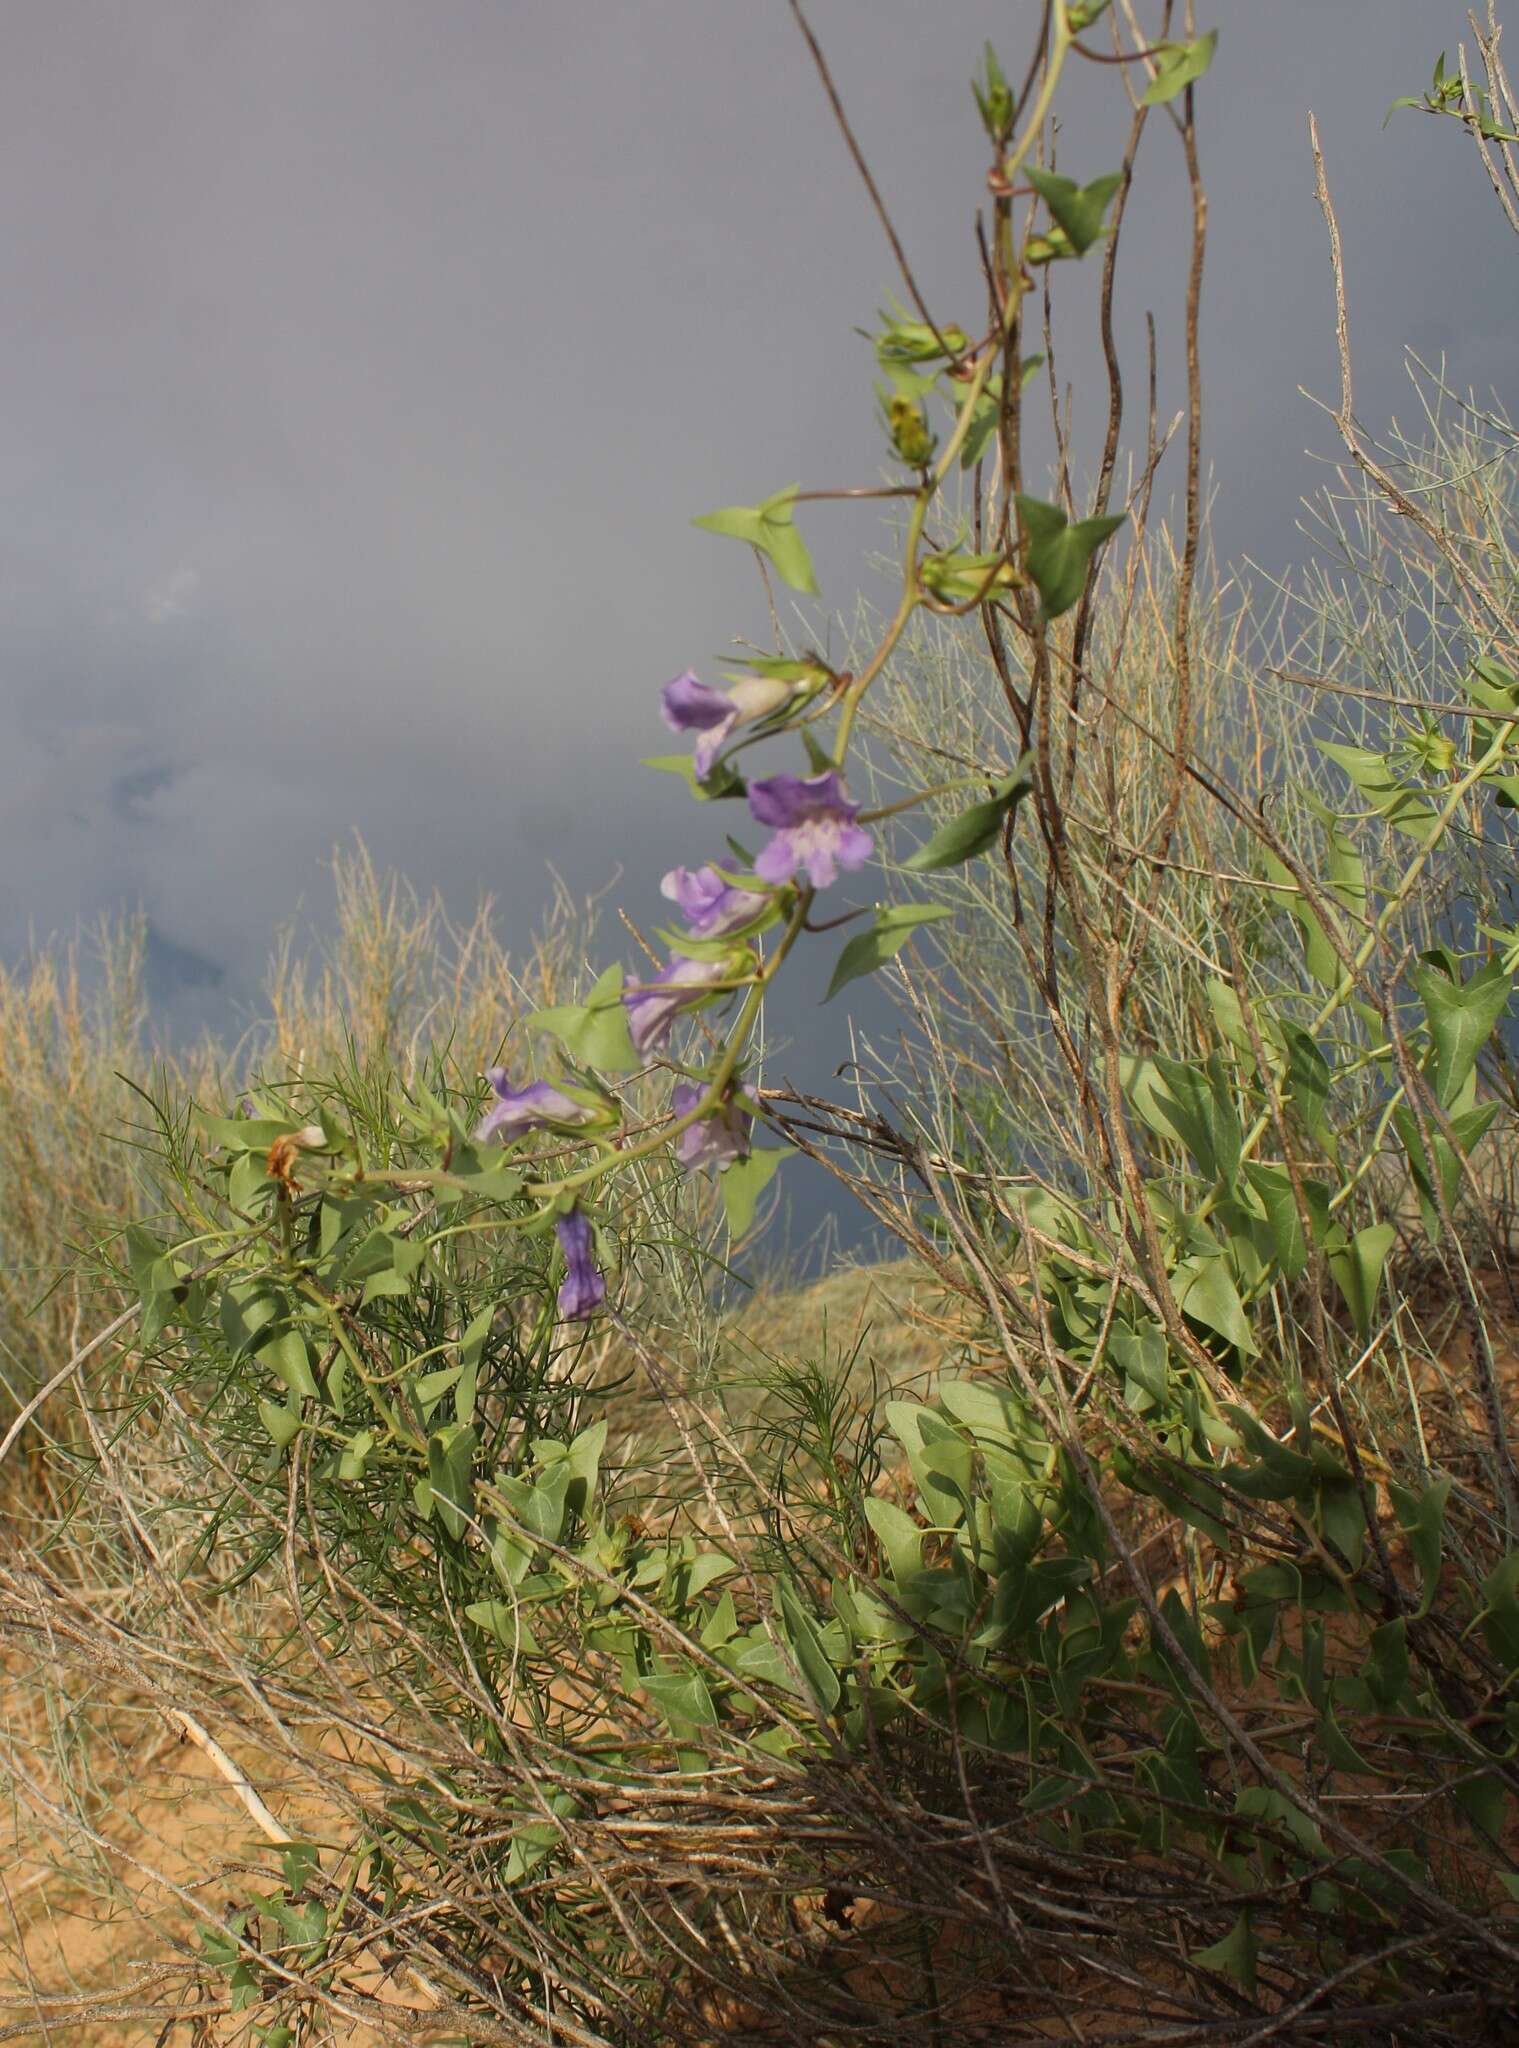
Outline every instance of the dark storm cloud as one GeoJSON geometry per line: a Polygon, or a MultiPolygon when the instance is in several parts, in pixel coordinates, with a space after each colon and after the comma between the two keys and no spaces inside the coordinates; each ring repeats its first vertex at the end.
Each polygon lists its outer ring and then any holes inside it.
{"type": "MultiPolygon", "coordinates": [[[[896,282],[782,0],[662,0],[570,7],[539,0],[52,0],[11,12],[0,96],[0,643],[7,740],[0,763],[0,946],[124,900],[145,905],[161,943],[246,982],[297,899],[320,900],[326,851],[357,827],[378,855],[461,902],[488,888],[518,930],[534,916],[550,859],[578,886],[657,874],[713,828],[629,764],[662,744],[653,693],[667,675],[765,623],[745,558],[687,526],[688,514],[790,481],[869,481],[879,462],[868,353],[851,336],[896,282]]],[[[1363,412],[1376,422],[1398,404],[1405,341],[1482,388],[1510,370],[1516,271],[1476,169],[1447,126],[1411,120],[1383,135],[1381,114],[1461,34],[1462,8],[1430,0],[1216,0],[1221,53],[1205,99],[1204,159],[1212,197],[1205,345],[1220,545],[1279,567],[1297,554],[1296,500],[1319,476],[1300,451],[1330,439],[1296,388],[1333,389],[1330,301],[1305,139],[1306,108],[1317,107],[1346,228],[1363,412]]],[[[1036,10],[979,0],[929,10],[897,0],[816,0],[814,19],[926,287],[948,314],[974,319],[974,255],[965,227],[983,167],[965,80],[987,34],[1012,57],[1036,10]]],[[[1150,303],[1175,350],[1179,173],[1172,137],[1156,133],[1123,262],[1120,321],[1131,351],[1150,303]]],[[[1107,73],[1078,79],[1062,160],[1099,170],[1116,161],[1124,112],[1107,73]]],[[[814,523],[827,595],[846,612],[876,529],[864,512],[814,523]]]]}

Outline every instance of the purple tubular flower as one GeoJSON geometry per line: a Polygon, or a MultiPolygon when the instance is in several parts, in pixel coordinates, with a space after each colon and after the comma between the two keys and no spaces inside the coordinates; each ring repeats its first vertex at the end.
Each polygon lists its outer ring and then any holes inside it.
{"type": "Polygon", "coordinates": [[[679,1013],[701,1002],[712,983],[726,978],[728,967],[726,962],[681,958],[672,959],[651,981],[623,996],[633,1045],[642,1056],[665,1047],[679,1013]]]}
{"type": "Polygon", "coordinates": [[[474,1137],[477,1143],[498,1136],[504,1141],[552,1123],[574,1125],[588,1121],[594,1113],[546,1081],[534,1081],[518,1091],[508,1085],[507,1069],[496,1067],[487,1070],[487,1077],[499,1100],[491,1106],[475,1129],[474,1137]]]}
{"type": "Polygon", "coordinates": [[[695,731],[700,735],[694,750],[693,763],[698,780],[706,780],[724,743],[739,725],[764,718],[780,708],[793,693],[795,685],[767,677],[744,677],[728,692],[703,683],[689,669],[666,685],[662,693],[662,712],[668,727],[677,732],[695,731]]]}
{"type": "Polygon", "coordinates": [[[779,886],[803,869],[814,889],[832,885],[839,871],[858,871],[870,857],[874,843],[871,833],[855,822],[859,806],[847,797],[837,771],[833,769],[805,779],[783,774],[750,785],[749,806],[755,821],[777,829],[754,864],[762,880],[779,886]]]}
{"type": "MultiPolygon", "coordinates": [[[[687,1127],[675,1141],[675,1155],[680,1165],[688,1171],[706,1163],[719,1170],[749,1154],[753,1116],[734,1101],[728,1100],[713,1114],[687,1127]]],[[[693,1109],[705,1091],[699,1084],[676,1083],[672,1093],[672,1103],[677,1116],[683,1116],[693,1109]]]]}
{"type": "Polygon", "coordinates": [[[606,1279],[595,1264],[593,1253],[593,1232],[589,1221],[577,1207],[556,1222],[556,1234],[567,1264],[567,1274],[558,1292],[557,1302],[560,1315],[567,1320],[586,1320],[603,1303],[606,1293],[606,1279]]]}
{"type": "Polygon", "coordinates": [[[739,712],[730,702],[727,693],[701,682],[690,669],[665,685],[662,695],[662,712],[667,725],[676,732],[694,731],[700,735],[694,750],[693,760],[697,778],[704,781],[710,773],[718,752],[739,722],[739,712]]]}
{"type": "Polygon", "coordinates": [[[711,865],[693,871],[682,866],[664,875],[660,892],[678,906],[693,938],[704,939],[722,936],[752,921],[765,908],[765,896],[727,884],[711,865]]]}

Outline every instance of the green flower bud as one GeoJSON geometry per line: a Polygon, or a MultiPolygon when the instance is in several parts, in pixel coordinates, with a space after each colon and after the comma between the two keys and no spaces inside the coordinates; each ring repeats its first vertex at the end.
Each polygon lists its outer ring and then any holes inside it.
{"type": "Polygon", "coordinates": [[[887,427],[894,451],[901,461],[914,468],[923,469],[932,459],[937,443],[923,406],[919,401],[897,394],[886,400],[884,408],[887,427]]]}

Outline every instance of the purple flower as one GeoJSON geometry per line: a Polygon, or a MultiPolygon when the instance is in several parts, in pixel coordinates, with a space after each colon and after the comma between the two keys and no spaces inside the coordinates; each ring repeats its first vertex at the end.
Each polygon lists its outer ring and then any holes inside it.
{"type": "Polygon", "coordinates": [[[498,1067],[487,1069],[487,1077],[499,1100],[490,1107],[475,1129],[474,1138],[478,1143],[499,1135],[504,1143],[517,1136],[552,1123],[574,1125],[590,1121],[595,1112],[575,1101],[546,1081],[533,1081],[518,1091],[508,1085],[507,1069],[498,1067]]]}
{"type": "Polygon", "coordinates": [[[702,1002],[712,983],[728,978],[729,962],[679,958],[672,959],[650,982],[628,992],[623,997],[633,1044],[641,1055],[664,1048],[680,1012],[702,1002]]]}
{"type": "MultiPolygon", "coordinates": [[[[753,1115],[730,1098],[715,1113],[688,1126],[675,1141],[675,1154],[680,1165],[688,1170],[707,1163],[719,1170],[749,1153],[753,1115]]],[[[683,1116],[693,1109],[705,1091],[700,1084],[676,1083],[672,1093],[672,1104],[677,1116],[683,1116]]]]}
{"type": "Polygon", "coordinates": [[[743,678],[727,692],[701,682],[689,669],[663,687],[662,710],[666,724],[676,732],[694,731],[701,735],[694,750],[693,763],[698,780],[706,780],[724,743],[740,724],[767,717],[782,706],[794,692],[795,684],[758,676],[743,678]]]}
{"type": "Polygon", "coordinates": [[[567,1320],[584,1320],[590,1317],[605,1299],[606,1289],[605,1277],[596,1266],[593,1254],[593,1232],[589,1221],[577,1207],[556,1221],[556,1234],[566,1260],[567,1274],[558,1292],[557,1302],[560,1315],[567,1320]]]}
{"type": "Polygon", "coordinates": [[[664,875],[660,892],[679,907],[693,938],[704,939],[722,936],[752,921],[766,906],[765,896],[728,884],[710,864],[694,871],[682,866],[664,875]]]}
{"type": "Polygon", "coordinates": [[[800,868],[815,889],[832,885],[840,869],[851,872],[862,867],[873,852],[873,835],[855,822],[859,806],[847,797],[837,771],[833,769],[805,779],[783,774],[750,785],[749,807],[756,822],[778,828],[755,862],[756,872],[763,880],[778,885],[790,880],[800,868]]]}

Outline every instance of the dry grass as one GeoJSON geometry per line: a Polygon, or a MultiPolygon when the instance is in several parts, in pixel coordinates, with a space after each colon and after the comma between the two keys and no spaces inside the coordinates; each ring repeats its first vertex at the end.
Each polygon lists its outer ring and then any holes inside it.
{"type": "MultiPolygon", "coordinates": [[[[77,1676],[66,1703],[50,1706],[35,1677],[14,1660],[8,1679],[0,1679],[0,1721],[7,1727],[13,1774],[25,1773],[34,1795],[12,1806],[0,1835],[11,1937],[0,1946],[0,2042],[69,2042],[75,2048],[143,2048],[158,2040],[178,2001],[180,2038],[196,2039],[186,2007],[199,2009],[204,2042],[246,2038],[246,2024],[215,2010],[213,1994],[187,1991],[185,1963],[199,1944],[198,1901],[221,1917],[246,1890],[250,1868],[273,1874],[271,1850],[226,1775],[152,1704],[107,1678],[92,1685],[77,1676]],[[83,2016],[93,2010],[110,2013],[92,2025],[83,2016]]],[[[824,1356],[847,1363],[850,1384],[860,1402],[909,1387],[921,1396],[957,1354],[961,1333],[931,1275],[901,1264],[843,1270],[797,1290],[764,1285],[720,1326],[726,1404],[740,1429],[762,1428],[769,1401],[762,1376],[774,1362],[824,1356]]],[[[670,1414],[635,1363],[613,1351],[601,1363],[607,1380],[624,1380],[617,1403],[622,1465],[658,1471],[679,1460],[670,1414]]],[[[342,1834],[342,1817],[317,1810],[302,1777],[272,1749],[258,1754],[244,1740],[235,1760],[279,1822],[298,1838],[342,1834]]],[[[326,2048],[372,2048],[384,2034],[359,2024],[322,2034],[326,2048]]],[[[278,1631],[277,1597],[261,1591],[257,1625],[278,1631]]],[[[670,1361],[682,1380],[697,1368],[690,1356],[670,1361]]],[[[384,1995],[409,2004],[404,1986],[391,1985],[384,1995]]]]}
{"type": "MultiPolygon", "coordinates": [[[[0,1285],[0,1427],[68,1354],[79,1331],[105,1322],[120,1305],[94,1295],[86,1304],[72,1275],[74,1248],[99,1244],[160,1203],[150,1158],[133,1141],[148,1121],[142,1088],[220,1108],[261,1073],[286,1079],[325,1070],[355,1054],[365,1070],[392,1074],[405,1086],[439,1052],[465,1077],[492,1061],[513,1017],[565,998],[584,962],[591,918],[560,892],[520,958],[509,953],[496,934],[487,902],[462,926],[450,920],[441,901],[379,872],[361,845],[334,860],[336,915],[331,938],[305,941],[292,929],[281,938],[269,966],[265,1013],[233,1044],[166,1045],[155,1037],[144,997],[145,927],[132,919],[102,926],[86,939],[46,946],[19,968],[0,968],[0,1285]]],[[[4,1480],[42,1484],[42,1438],[33,1438],[4,1480]]]]}

